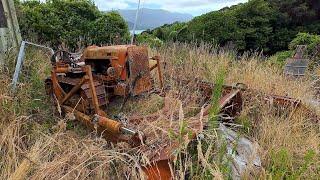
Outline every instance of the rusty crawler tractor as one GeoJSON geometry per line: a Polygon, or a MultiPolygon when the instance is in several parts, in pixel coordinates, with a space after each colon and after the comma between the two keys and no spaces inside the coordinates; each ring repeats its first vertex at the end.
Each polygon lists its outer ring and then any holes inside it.
{"type": "MultiPolygon", "coordinates": [[[[65,113],[70,113],[74,115],[76,119],[80,121],[89,127],[98,131],[108,140],[112,142],[126,142],[135,147],[139,146],[139,151],[146,155],[150,161],[146,164],[142,162],[141,165],[148,179],[172,179],[172,174],[170,164],[174,158],[175,151],[179,146],[179,142],[174,141],[172,142],[168,139],[166,134],[154,134],[156,131],[150,131],[150,127],[159,126],[164,125],[163,129],[169,129],[166,125],[171,124],[163,117],[168,117],[172,115],[179,103],[179,99],[168,96],[164,97],[164,107],[156,112],[143,117],[127,117],[124,123],[122,120],[111,119],[104,110],[113,96],[119,96],[123,98],[123,103],[125,103],[128,97],[140,95],[153,89],[153,85],[151,79],[151,71],[157,69],[160,88],[163,87],[159,56],[149,58],[147,48],[133,45],[119,45],[102,47],[92,46],[85,49],[81,57],[77,58],[74,55],[64,51],[58,51],[53,55],[51,76],[46,81],[47,92],[52,96],[57,105],[65,113]]],[[[192,138],[184,142],[188,143],[198,135],[207,123],[209,112],[211,106],[209,102],[215,85],[197,81],[193,90],[198,91],[202,94],[201,101],[203,103],[203,112],[186,119],[187,127],[192,133],[192,138]]],[[[221,98],[218,105],[222,113],[232,118],[238,115],[242,108],[242,97],[241,92],[244,90],[238,85],[234,86],[224,86],[221,98]]],[[[171,130],[178,133],[179,127],[174,125],[171,130]]],[[[189,133],[184,135],[189,137],[189,133]]]]}
{"type": "Polygon", "coordinates": [[[103,47],[91,46],[85,49],[80,59],[76,59],[72,54],[65,51],[57,51],[53,56],[51,61],[53,66],[50,77],[46,80],[47,92],[52,95],[58,105],[64,113],[73,113],[75,118],[91,128],[96,128],[104,137],[113,142],[124,141],[134,145],[139,145],[144,138],[143,134],[139,133],[135,130],[126,127],[119,121],[108,118],[107,113],[101,109],[107,105],[112,96],[122,96],[125,102],[128,96],[135,96],[150,91],[152,88],[151,74],[149,73],[154,69],[158,68],[160,87],[162,87],[162,79],[161,75],[159,57],[157,56],[150,59],[148,55],[148,51],[146,47],[140,47],[132,45],[119,45],[117,46],[107,46],[103,47]]]}

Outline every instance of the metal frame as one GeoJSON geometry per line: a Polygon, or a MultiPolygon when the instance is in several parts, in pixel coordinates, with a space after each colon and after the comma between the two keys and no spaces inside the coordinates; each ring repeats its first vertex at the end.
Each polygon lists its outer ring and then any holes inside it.
{"type": "Polygon", "coordinates": [[[51,73],[51,77],[53,94],[55,95],[59,104],[66,113],[73,113],[77,119],[92,129],[96,128],[101,134],[112,141],[124,141],[132,144],[135,146],[140,145],[142,140],[140,137],[142,135],[135,131],[124,126],[121,122],[117,121],[107,118],[107,114],[102,110],[100,108],[97,94],[96,89],[94,84],[94,80],[91,67],[90,65],[86,65],[81,67],[77,67],[73,68],[66,64],[60,62],[56,62],[51,73]],[[92,102],[95,116],[91,117],[80,111],[76,110],[76,107],[71,107],[65,104],[67,101],[78,92],[84,84],[88,84],[92,98],[92,102]],[[74,86],[69,92],[65,92],[59,83],[58,78],[58,73],[65,73],[76,72],[85,72],[84,76],[74,86]],[[125,135],[130,135],[131,137],[129,138],[125,135]]]}

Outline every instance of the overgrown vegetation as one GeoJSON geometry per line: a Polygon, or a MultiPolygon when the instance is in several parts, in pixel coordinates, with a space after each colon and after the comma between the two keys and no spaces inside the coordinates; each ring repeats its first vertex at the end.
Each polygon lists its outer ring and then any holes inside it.
{"type": "MultiPolygon", "coordinates": [[[[320,139],[319,125],[313,121],[307,112],[288,109],[279,115],[279,110],[265,103],[263,94],[289,95],[307,102],[313,95],[311,84],[312,80],[307,77],[295,80],[284,77],[280,68],[273,65],[268,61],[262,61],[259,56],[244,56],[235,62],[235,56],[227,51],[219,52],[212,47],[203,45],[199,47],[182,44],[173,44],[163,46],[154,53],[165,57],[166,67],[164,71],[166,85],[172,88],[171,94],[178,95],[182,105],[171,111],[178,114],[178,120],[171,119],[172,123],[177,123],[179,131],[174,132],[167,128],[168,123],[146,123],[142,128],[145,133],[153,132],[155,126],[162,134],[160,139],[171,137],[172,141],[179,141],[181,146],[177,152],[177,160],[173,165],[175,178],[192,178],[196,179],[211,178],[227,178],[231,176],[229,164],[230,160],[223,155],[227,152],[216,134],[214,127],[203,131],[203,138],[186,147],[184,135],[189,133],[187,119],[193,116],[190,110],[201,109],[197,101],[197,92],[192,90],[192,81],[186,85],[179,80],[199,78],[210,82],[220,79],[221,83],[231,84],[237,82],[245,83],[254,91],[243,94],[245,100],[243,110],[240,117],[235,122],[242,126],[234,128],[260,144],[259,152],[263,167],[253,176],[263,178],[289,178],[314,179],[320,176],[319,166],[320,162],[319,155],[320,139]],[[219,73],[221,68],[225,73],[219,73]]],[[[51,103],[45,94],[43,80],[48,73],[49,63],[48,57],[42,52],[28,50],[27,58],[24,67],[17,94],[10,94],[9,88],[10,78],[13,72],[13,56],[7,58],[6,65],[1,71],[1,86],[0,90],[1,104],[0,113],[1,117],[0,130],[0,176],[4,178],[13,177],[44,179],[57,179],[61,178],[74,179],[100,179],[111,178],[123,179],[127,177],[142,178],[143,173],[138,162],[141,157],[146,161],[146,157],[136,156],[133,150],[123,144],[111,145],[106,141],[75,122],[62,118],[55,114],[51,103]]],[[[160,108],[159,99],[155,98],[156,103],[141,105],[141,107],[134,107],[134,111],[143,113],[147,111],[145,107],[156,107],[160,108]]],[[[130,113],[131,108],[126,108],[125,113],[130,113]]],[[[150,143],[158,139],[148,138],[150,143]]],[[[147,102],[138,100],[137,104],[147,102]]],[[[214,96],[219,96],[218,91],[214,96]]],[[[250,172],[246,177],[251,177],[250,172]]]]}
{"type": "MultiPolygon", "coordinates": [[[[315,84],[313,78],[308,76],[297,79],[285,77],[281,68],[286,58],[292,56],[294,47],[299,44],[309,45],[308,56],[313,56],[319,44],[319,36],[305,33],[296,34],[300,31],[318,33],[319,29],[319,6],[309,6],[318,2],[314,0],[303,1],[252,0],[247,3],[207,14],[196,18],[189,23],[166,25],[138,36],[138,41],[152,46],[151,55],[161,55],[165,65],[163,69],[165,84],[170,90],[167,95],[178,99],[167,114],[163,113],[160,121],[142,123],[140,129],[149,136],[146,143],[150,144],[165,140],[178,143],[174,161],[171,165],[173,176],[177,179],[228,179],[232,177],[230,165],[231,159],[226,156],[227,151],[226,144],[218,135],[217,124],[222,122],[217,104],[220,98],[223,84],[245,83],[250,89],[243,93],[244,103],[240,116],[229,127],[259,144],[259,155],[262,161],[262,167],[257,170],[249,169],[243,178],[276,179],[317,179],[320,175],[320,132],[319,123],[309,114],[319,112],[319,107],[313,107],[309,111],[295,107],[281,108],[272,106],[264,100],[266,94],[284,95],[300,99],[306,104],[315,99],[315,84]],[[211,100],[212,107],[208,116],[195,116],[203,111],[203,104],[198,104],[202,97],[194,86],[197,80],[203,80],[217,84],[211,100]],[[209,127],[203,130],[200,137],[188,144],[192,134],[187,123],[190,118],[208,123],[209,127]],[[286,49],[291,41],[289,51],[279,52],[268,60],[259,53],[245,53],[240,57],[236,50],[263,50],[270,53],[286,49]],[[193,42],[195,44],[167,43],[167,41],[193,42]],[[225,46],[221,49],[217,44],[225,46]],[[209,42],[209,46],[202,43],[209,42]]],[[[150,163],[147,156],[124,143],[112,144],[78,123],[58,114],[49,97],[45,94],[44,81],[51,67],[48,54],[29,48],[16,94],[10,92],[10,85],[15,63],[15,52],[7,52],[4,66],[0,70],[0,177],[4,179],[145,179],[142,165],[150,163]]],[[[119,40],[125,42],[128,34],[127,26],[117,13],[101,14],[91,1],[57,0],[44,3],[33,1],[17,2],[22,32],[26,39],[47,43],[53,46],[64,45],[72,50],[91,44],[110,44],[119,40]]],[[[155,112],[164,105],[162,97],[155,96],[149,101],[143,98],[134,98],[129,100],[124,110],[125,115],[147,114],[155,112]]]]}

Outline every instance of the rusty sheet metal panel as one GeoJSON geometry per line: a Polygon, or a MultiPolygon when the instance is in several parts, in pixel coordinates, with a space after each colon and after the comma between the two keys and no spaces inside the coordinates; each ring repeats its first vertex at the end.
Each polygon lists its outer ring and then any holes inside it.
{"type": "Polygon", "coordinates": [[[128,48],[128,52],[129,70],[130,74],[129,78],[130,88],[132,95],[138,95],[144,92],[149,91],[152,87],[151,80],[151,76],[149,66],[149,60],[147,47],[142,47],[134,46],[128,48]]]}
{"type": "Polygon", "coordinates": [[[288,60],[287,58],[286,64],[284,70],[285,75],[300,76],[304,76],[306,72],[308,67],[309,61],[308,59],[301,59],[289,58],[288,60]]]}
{"type": "Polygon", "coordinates": [[[265,97],[265,99],[268,103],[273,104],[274,104],[286,107],[289,106],[297,107],[302,105],[302,101],[298,99],[293,98],[285,96],[269,95],[265,97]]]}

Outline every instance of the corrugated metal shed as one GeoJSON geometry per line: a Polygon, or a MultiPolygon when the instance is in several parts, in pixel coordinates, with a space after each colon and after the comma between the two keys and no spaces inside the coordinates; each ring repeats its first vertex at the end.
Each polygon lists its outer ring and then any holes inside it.
{"type": "Polygon", "coordinates": [[[21,36],[17,18],[14,4],[13,0],[0,0],[0,64],[2,63],[3,53],[5,53],[9,48],[13,47],[17,47],[20,45],[21,41],[21,36]]]}

